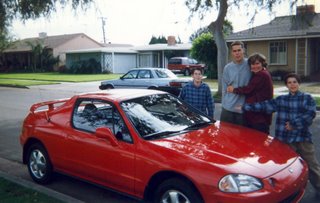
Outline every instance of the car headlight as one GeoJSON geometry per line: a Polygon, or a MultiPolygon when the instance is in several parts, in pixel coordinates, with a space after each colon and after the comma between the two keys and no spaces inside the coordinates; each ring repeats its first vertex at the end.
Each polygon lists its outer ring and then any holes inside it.
{"type": "Polygon", "coordinates": [[[254,177],[248,175],[242,174],[230,174],[225,176],[220,180],[219,184],[219,188],[222,192],[239,193],[243,193],[255,191],[260,189],[264,186],[263,185],[260,180],[254,177]]]}

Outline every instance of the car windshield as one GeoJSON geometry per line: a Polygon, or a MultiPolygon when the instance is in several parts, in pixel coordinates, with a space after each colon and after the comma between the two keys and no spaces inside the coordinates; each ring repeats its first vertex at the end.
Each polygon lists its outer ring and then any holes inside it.
{"type": "Polygon", "coordinates": [[[177,77],[174,73],[167,69],[162,69],[164,70],[157,69],[159,70],[155,70],[155,72],[159,78],[177,78],[177,77]]]}
{"type": "Polygon", "coordinates": [[[154,94],[156,95],[151,95],[137,98],[130,100],[122,102],[121,105],[122,108],[142,138],[147,139],[156,139],[174,135],[181,133],[187,130],[195,130],[203,127],[213,122],[209,118],[185,103],[180,99],[169,94],[154,94]]]}

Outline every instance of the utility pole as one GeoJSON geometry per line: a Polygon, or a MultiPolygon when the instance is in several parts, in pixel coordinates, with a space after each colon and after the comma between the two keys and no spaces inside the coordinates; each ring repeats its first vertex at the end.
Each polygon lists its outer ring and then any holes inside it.
{"type": "Polygon", "coordinates": [[[103,36],[103,41],[105,45],[106,43],[105,30],[105,26],[106,22],[104,21],[108,18],[104,17],[100,17],[100,18],[102,22],[102,26],[103,36]]]}

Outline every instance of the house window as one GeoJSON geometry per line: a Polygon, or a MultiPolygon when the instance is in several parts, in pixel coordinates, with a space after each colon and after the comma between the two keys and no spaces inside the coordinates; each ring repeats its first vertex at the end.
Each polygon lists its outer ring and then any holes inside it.
{"type": "Polygon", "coordinates": [[[287,64],[287,43],[283,41],[277,41],[273,42],[270,42],[270,64],[276,65],[275,64],[279,65],[283,65],[287,64]]]}

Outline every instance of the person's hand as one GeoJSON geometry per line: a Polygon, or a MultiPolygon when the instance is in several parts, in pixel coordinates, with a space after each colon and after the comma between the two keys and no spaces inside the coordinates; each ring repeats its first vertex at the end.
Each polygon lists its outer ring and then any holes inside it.
{"type": "Polygon", "coordinates": [[[232,93],[233,93],[234,87],[231,85],[230,84],[227,88],[227,92],[232,93]]]}
{"type": "Polygon", "coordinates": [[[287,123],[286,121],[285,129],[286,127],[286,130],[290,131],[294,129],[293,128],[288,121],[287,123]]]}
{"type": "Polygon", "coordinates": [[[237,111],[241,111],[242,109],[242,105],[237,105],[233,108],[237,111]]]}

